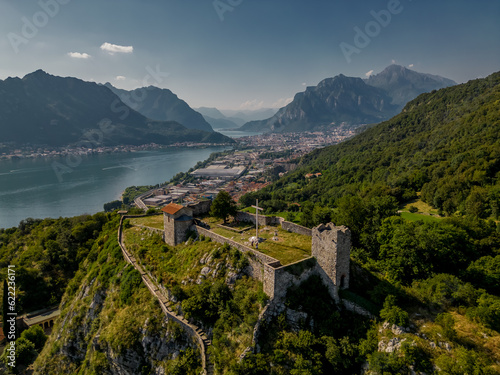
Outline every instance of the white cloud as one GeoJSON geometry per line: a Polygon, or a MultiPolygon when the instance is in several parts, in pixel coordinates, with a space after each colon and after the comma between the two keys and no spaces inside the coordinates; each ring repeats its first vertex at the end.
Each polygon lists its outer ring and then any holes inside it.
{"type": "Polygon", "coordinates": [[[414,64],[411,64],[407,67],[412,68],[414,67],[414,64]]]}
{"type": "Polygon", "coordinates": [[[396,60],[394,59],[392,59],[391,62],[392,64],[396,64],[396,60]]]}
{"type": "Polygon", "coordinates": [[[366,77],[369,77],[373,74],[374,70],[371,70],[366,73],[365,74],[366,77]]]}
{"type": "Polygon", "coordinates": [[[263,108],[264,107],[264,103],[263,101],[259,101],[256,99],[252,100],[249,100],[245,102],[240,105],[240,109],[254,110],[263,108]]]}
{"type": "Polygon", "coordinates": [[[126,80],[126,77],[124,76],[117,76],[116,75],[115,80],[120,81],[126,80]]]}
{"type": "Polygon", "coordinates": [[[307,84],[308,83],[304,82],[303,81],[302,86],[307,86],[307,84]]]}
{"type": "Polygon", "coordinates": [[[85,53],[73,52],[69,52],[68,55],[69,56],[72,58],[81,59],[89,59],[91,56],[89,54],[85,53]]]}
{"type": "Polygon", "coordinates": [[[289,98],[281,98],[271,105],[272,108],[281,108],[287,105],[293,101],[293,98],[291,97],[289,98]]]}
{"type": "Polygon", "coordinates": [[[112,44],[108,42],[104,43],[100,46],[101,50],[105,51],[111,54],[118,53],[132,53],[133,51],[133,46],[123,46],[112,44]]]}

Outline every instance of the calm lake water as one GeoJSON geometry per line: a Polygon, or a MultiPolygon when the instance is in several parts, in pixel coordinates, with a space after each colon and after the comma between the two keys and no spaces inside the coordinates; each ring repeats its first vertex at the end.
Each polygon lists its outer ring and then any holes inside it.
{"type": "Polygon", "coordinates": [[[97,155],[85,157],[78,163],[68,165],[66,158],[54,159],[32,159],[12,161],[0,161],[0,228],[16,227],[20,221],[26,218],[69,217],[87,213],[92,214],[103,210],[103,204],[118,199],[125,188],[134,185],[154,185],[165,182],[178,173],[187,171],[199,161],[207,159],[211,153],[228,149],[228,147],[213,147],[201,149],[186,148],[97,155]],[[59,172],[72,172],[58,175],[54,169],[54,162],[58,162],[59,172]]]}

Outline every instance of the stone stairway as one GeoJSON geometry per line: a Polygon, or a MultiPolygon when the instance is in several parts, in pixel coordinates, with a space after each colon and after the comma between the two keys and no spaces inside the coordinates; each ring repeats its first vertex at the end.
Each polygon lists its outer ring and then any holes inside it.
{"type": "Polygon", "coordinates": [[[215,367],[209,357],[208,348],[212,345],[211,341],[203,330],[195,325],[190,323],[182,316],[175,313],[170,307],[170,302],[161,288],[159,288],[153,280],[138,262],[134,256],[128,252],[123,241],[123,236],[122,227],[123,221],[128,217],[122,216],[119,227],[118,234],[118,242],[126,261],[132,265],[141,275],[142,279],[146,286],[159,302],[162,310],[167,317],[173,319],[183,326],[188,329],[197,340],[199,345],[202,358],[203,373],[206,375],[211,375],[215,374],[215,367]]]}

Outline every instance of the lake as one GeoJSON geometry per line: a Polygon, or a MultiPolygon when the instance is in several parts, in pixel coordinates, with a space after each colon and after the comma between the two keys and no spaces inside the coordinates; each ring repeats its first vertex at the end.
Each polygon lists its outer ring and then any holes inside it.
{"type": "Polygon", "coordinates": [[[87,213],[92,214],[103,210],[103,204],[118,199],[125,188],[134,185],[154,185],[168,181],[177,173],[187,171],[199,161],[207,159],[211,153],[222,151],[229,147],[212,147],[199,149],[191,148],[177,148],[158,150],[94,155],[67,162],[66,158],[28,159],[5,161],[0,161],[0,228],[16,227],[24,218],[69,217],[87,213]]]}
{"type": "Polygon", "coordinates": [[[214,129],[215,131],[232,138],[239,138],[249,136],[250,136],[260,135],[264,133],[262,131],[258,132],[249,132],[234,130],[218,129],[214,129]]]}

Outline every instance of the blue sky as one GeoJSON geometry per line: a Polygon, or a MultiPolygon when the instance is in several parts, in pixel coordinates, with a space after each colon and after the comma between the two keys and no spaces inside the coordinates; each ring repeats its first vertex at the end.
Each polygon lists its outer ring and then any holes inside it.
{"type": "Polygon", "coordinates": [[[147,83],[170,89],[193,107],[214,106],[223,109],[254,109],[262,107],[280,107],[308,85],[315,85],[322,79],[340,74],[361,77],[372,71],[376,74],[393,62],[421,72],[436,74],[461,82],[487,75],[500,69],[500,1],[483,0],[479,1],[445,0],[434,2],[423,0],[336,0],[307,2],[303,0],[44,0],[38,1],[0,0],[0,80],[10,76],[22,76],[40,68],[54,75],[69,76],[100,82],[110,82],[117,87],[131,89],[147,83]],[[343,42],[353,52],[346,57],[340,46],[343,42]],[[367,37],[355,40],[356,29],[362,31],[367,37]],[[378,22],[372,13],[382,15],[378,22]]]}

